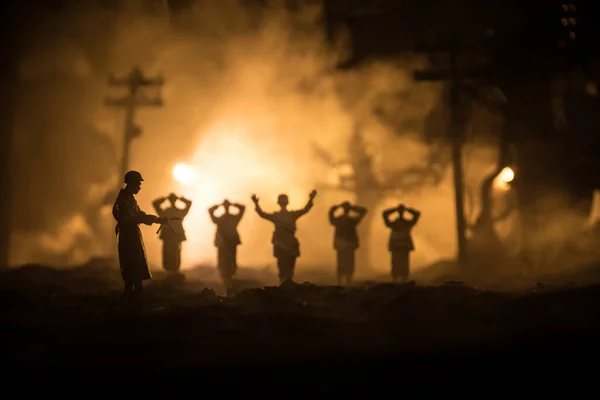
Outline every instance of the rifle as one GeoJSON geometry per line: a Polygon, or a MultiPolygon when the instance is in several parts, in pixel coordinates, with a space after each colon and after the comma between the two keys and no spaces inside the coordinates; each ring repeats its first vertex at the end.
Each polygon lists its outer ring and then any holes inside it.
{"type": "MultiPolygon", "coordinates": [[[[181,220],[184,218],[167,218],[167,222],[166,223],[177,236],[179,234],[174,228],[171,224],[171,221],[174,220],[181,220]]],[[[161,224],[156,233],[157,234],[159,234],[164,224],[161,224]]]]}

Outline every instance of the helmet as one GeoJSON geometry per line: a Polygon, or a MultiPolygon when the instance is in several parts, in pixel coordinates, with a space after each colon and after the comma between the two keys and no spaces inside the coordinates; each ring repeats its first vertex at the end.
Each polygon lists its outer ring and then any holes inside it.
{"type": "Polygon", "coordinates": [[[133,171],[133,170],[127,172],[124,177],[124,182],[127,184],[132,183],[139,183],[143,181],[143,179],[141,175],[138,171],[133,171]]]}

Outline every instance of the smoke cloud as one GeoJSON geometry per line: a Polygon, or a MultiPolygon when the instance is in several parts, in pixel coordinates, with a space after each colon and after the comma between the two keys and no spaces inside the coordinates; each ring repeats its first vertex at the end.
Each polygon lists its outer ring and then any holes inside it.
{"type": "MultiPolygon", "coordinates": [[[[185,223],[189,239],[184,245],[184,269],[202,263],[213,263],[216,255],[212,243],[214,232],[206,208],[225,199],[250,205],[249,195],[257,193],[265,210],[274,210],[277,194],[288,193],[292,207],[303,207],[311,188],[320,189],[315,208],[298,223],[303,265],[332,265],[332,232],[325,215],[330,204],[354,199],[353,194],[320,187],[335,184],[335,171],[314,153],[314,144],[325,149],[333,160],[346,161],[348,141],[356,123],[363,128],[368,153],[374,157],[377,175],[383,179],[408,166],[424,166],[428,148],[420,139],[426,114],[440,101],[440,85],[412,83],[412,69],[426,66],[426,61],[415,57],[387,62],[372,62],[352,72],[340,72],[334,67],[347,48],[336,52],[326,45],[320,3],[305,7],[292,13],[274,1],[264,10],[247,8],[240,1],[198,2],[192,14],[184,15],[192,31],[183,32],[173,27],[184,23],[168,13],[149,15],[134,7],[118,14],[101,14],[87,10],[71,13],[61,23],[87,29],[80,43],[54,38],[60,45],[51,53],[33,50],[23,69],[28,76],[45,74],[38,66],[54,71],[59,69],[86,89],[85,102],[61,92],[63,118],[61,133],[68,145],[66,152],[76,151],[71,141],[82,129],[67,123],[75,112],[86,126],[111,139],[120,155],[123,111],[103,107],[102,100],[107,94],[118,95],[118,90],[105,86],[108,71],[122,76],[138,64],[150,76],[160,73],[168,80],[162,91],[165,107],[140,109],[136,118],[144,133],[132,145],[129,167],[142,171],[146,180],[137,201],[149,213],[151,201],[172,191],[195,201],[185,223]],[[197,179],[191,187],[175,183],[171,170],[180,161],[196,169],[197,179]],[[94,63],[92,50],[102,35],[107,41],[103,63],[94,63]],[[394,119],[395,132],[374,114],[374,109],[383,107],[394,119]],[[114,27],[110,35],[89,28],[106,25],[114,27]]],[[[423,217],[414,234],[417,246],[413,264],[418,267],[455,254],[453,200],[449,176],[440,184],[408,193],[393,192],[371,213],[380,214],[382,208],[405,201],[423,211],[423,217]]],[[[96,198],[119,180],[117,156],[88,164],[69,155],[67,168],[100,174],[94,190],[87,175],[72,182],[67,171],[57,172],[57,179],[77,193],[70,198],[55,193],[62,205],[51,223],[35,228],[58,241],[74,241],[73,229],[93,242],[84,220],[69,224],[82,210],[81,200],[96,198]]],[[[250,207],[240,226],[243,244],[238,255],[242,266],[261,266],[272,264],[269,223],[258,218],[250,207]]],[[[384,271],[390,261],[384,244],[388,234],[379,217],[375,217],[371,237],[362,239],[372,247],[371,264],[384,271]]],[[[30,234],[16,252],[19,263],[35,261],[26,243],[34,243],[52,253],[59,247],[30,234]]],[[[160,243],[154,234],[155,227],[143,228],[148,257],[154,265],[160,262],[160,243]]],[[[100,217],[109,237],[113,221],[106,209],[100,217]]],[[[85,147],[85,157],[99,153],[97,146],[85,147]]],[[[40,101],[48,101],[48,92],[43,92],[40,101]]]]}
{"type": "MultiPolygon", "coordinates": [[[[349,51],[343,42],[334,50],[326,44],[321,5],[317,1],[291,13],[281,2],[270,2],[267,8],[250,7],[246,1],[196,1],[193,11],[177,16],[164,7],[150,16],[139,4],[117,13],[83,6],[64,15],[44,16],[46,26],[62,27],[43,41],[37,34],[20,68],[25,87],[16,136],[16,164],[22,168],[17,184],[18,208],[13,239],[13,263],[58,262],[53,254],[66,254],[59,263],[79,263],[84,257],[99,256],[115,250],[112,215],[106,206],[97,216],[105,233],[95,238],[84,216],[86,205],[96,203],[121,180],[118,169],[123,129],[123,111],[103,106],[105,95],[118,96],[119,90],[106,86],[108,72],[122,77],[137,65],[150,77],[160,73],[167,79],[161,93],[166,104],[161,108],[144,108],[137,111],[136,121],[142,128],[142,136],[134,140],[130,155],[130,168],[141,171],[145,179],[138,201],[143,210],[152,214],[151,201],[174,192],[195,202],[184,224],[188,238],[183,247],[183,268],[215,263],[214,230],[206,209],[226,199],[249,206],[239,228],[242,240],[239,256],[241,267],[260,267],[273,264],[270,241],[272,226],[255,215],[249,196],[256,192],[265,211],[275,210],[277,194],[288,193],[292,208],[303,207],[312,188],[320,190],[313,210],[298,222],[302,256],[299,265],[332,268],[335,257],[332,247],[333,231],[327,220],[327,210],[332,204],[355,199],[354,194],[330,189],[337,183],[336,170],[314,152],[315,145],[326,150],[331,159],[342,162],[348,159],[348,142],[355,127],[360,125],[378,177],[384,181],[407,167],[426,168],[431,147],[422,139],[428,114],[441,103],[442,89],[440,84],[414,83],[411,71],[428,66],[426,59],[414,56],[392,61],[375,60],[351,71],[339,71],[334,66],[349,51]],[[179,162],[195,169],[197,179],[189,186],[174,181],[172,169],[179,162]],[[19,182],[27,181],[36,191],[29,194],[19,182]]],[[[417,268],[455,256],[456,248],[452,171],[447,167],[439,184],[425,183],[413,191],[390,191],[376,209],[370,237],[361,239],[371,247],[371,262],[377,270],[386,271],[389,263],[386,244],[388,234],[379,215],[384,208],[403,202],[422,211],[422,218],[414,231],[416,247],[412,264],[417,268]]],[[[468,154],[472,160],[466,182],[475,188],[485,175],[470,172],[494,169],[495,154],[490,144],[476,144],[468,154]]],[[[142,227],[150,263],[160,265],[160,244],[155,227],[142,227]]],[[[478,124],[478,130],[494,130],[495,121],[478,124]]]]}

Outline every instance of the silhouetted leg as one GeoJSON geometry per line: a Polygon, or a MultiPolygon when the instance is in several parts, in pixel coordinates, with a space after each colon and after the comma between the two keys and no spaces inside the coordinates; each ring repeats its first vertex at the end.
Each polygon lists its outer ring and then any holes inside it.
{"type": "Polygon", "coordinates": [[[283,282],[283,278],[282,280],[283,274],[284,268],[285,268],[283,259],[281,258],[283,257],[276,257],[277,262],[278,274],[280,282],[281,283],[283,282]]]}
{"type": "Polygon", "coordinates": [[[287,267],[285,258],[283,257],[278,257],[277,260],[278,269],[279,273],[279,277],[280,283],[283,283],[285,279],[286,275],[286,271],[287,267]]]}
{"type": "Polygon", "coordinates": [[[355,262],[354,255],[354,250],[350,249],[337,250],[337,266],[338,282],[342,282],[343,280],[350,281],[353,275],[354,271],[354,266],[355,262]]]}
{"type": "Polygon", "coordinates": [[[170,272],[175,272],[179,271],[180,267],[181,259],[181,243],[179,240],[169,239],[165,239],[163,242],[163,250],[162,254],[163,262],[163,270],[170,272]]]}
{"type": "Polygon", "coordinates": [[[290,266],[289,279],[292,280],[293,280],[295,273],[295,267],[297,258],[296,257],[292,257],[290,261],[290,266]]]}
{"type": "Polygon", "coordinates": [[[142,295],[143,293],[143,284],[141,280],[138,280],[134,281],[134,293],[138,296],[142,295]]]}
{"type": "Polygon", "coordinates": [[[124,283],[123,299],[124,298],[129,298],[133,295],[134,285],[133,281],[129,280],[125,280],[124,283]]]}
{"type": "Polygon", "coordinates": [[[394,251],[391,252],[392,262],[392,278],[395,283],[399,278],[403,281],[407,281],[409,274],[409,250],[408,249],[404,250],[394,251]]]}
{"type": "Polygon", "coordinates": [[[178,241],[176,246],[175,255],[175,271],[179,272],[181,265],[181,259],[182,243],[179,241],[178,241]]]}
{"type": "Polygon", "coordinates": [[[230,274],[226,274],[220,273],[220,277],[225,288],[227,296],[231,296],[233,293],[233,282],[232,277],[230,274]]]}
{"type": "Polygon", "coordinates": [[[277,260],[279,272],[280,284],[287,280],[293,280],[296,257],[291,256],[287,255],[283,256],[278,257],[277,260]]]}
{"type": "Polygon", "coordinates": [[[163,270],[168,271],[169,257],[169,252],[168,245],[167,241],[163,240],[162,245],[162,264],[163,270]]]}
{"type": "Polygon", "coordinates": [[[343,272],[343,266],[342,251],[338,250],[336,252],[337,272],[336,270],[337,274],[338,285],[343,285],[343,281],[345,276],[343,272]]]}
{"type": "Polygon", "coordinates": [[[228,296],[234,293],[233,286],[233,278],[237,271],[237,246],[222,246],[218,248],[217,262],[217,266],[221,279],[226,290],[228,296]]]}
{"type": "Polygon", "coordinates": [[[349,250],[346,256],[347,258],[346,263],[347,261],[347,274],[346,276],[347,280],[347,284],[349,284],[352,282],[353,276],[355,272],[355,251],[353,250],[349,250]]]}

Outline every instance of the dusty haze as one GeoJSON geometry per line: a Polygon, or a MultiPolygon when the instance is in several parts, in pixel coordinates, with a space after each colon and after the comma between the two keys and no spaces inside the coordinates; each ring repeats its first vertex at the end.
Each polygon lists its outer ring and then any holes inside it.
{"type": "MultiPolygon", "coordinates": [[[[13,235],[12,263],[51,262],[53,252],[68,253],[68,262],[75,264],[104,251],[101,246],[93,246],[81,212],[82,203],[92,201],[117,182],[124,111],[104,107],[103,97],[120,93],[106,85],[106,69],[121,77],[137,64],[150,76],[162,73],[167,81],[162,93],[166,105],[161,109],[142,109],[136,116],[144,135],[133,141],[129,168],[141,171],[145,179],[138,201],[143,210],[152,214],[151,201],[172,191],[195,201],[184,225],[189,235],[183,249],[183,269],[215,261],[214,228],[208,217],[207,208],[226,199],[249,206],[239,228],[243,244],[239,251],[240,266],[261,267],[274,264],[270,244],[271,224],[256,217],[249,196],[256,192],[265,211],[275,210],[277,194],[288,193],[292,208],[302,208],[311,189],[320,189],[313,210],[298,223],[302,255],[298,266],[333,265],[332,231],[326,215],[329,205],[354,198],[351,194],[320,188],[336,183],[335,171],[314,154],[312,143],[325,147],[336,161],[346,159],[348,138],[357,122],[362,125],[370,153],[374,155],[378,174],[388,174],[408,166],[424,166],[428,147],[421,139],[424,119],[441,98],[440,85],[412,82],[412,69],[426,67],[426,60],[414,57],[405,60],[373,62],[353,72],[338,72],[334,67],[339,55],[347,50],[342,42],[338,54],[325,45],[320,6],[314,5],[293,16],[275,3],[269,12],[259,15],[231,0],[201,2],[192,16],[198,37],[172,29],[167,12],[149,17],[132,8],[119,16],[82,9],[64,18],[52,17],[50,26],[67,26],[82,33],[81,43],[64,37],[38,38],[22,64],[21,71],[25,81],[60,70],[79,88],[59,93],[41,90],[36,99],[25,101],[29,114],[19,120],[37,120],[56,125],[45,137],[60,135],[61,142],[45,140],[46,149],[32,162],[32,147],[22,138],[17,141],[17,159],[30,165],[28,179],[38,174],[52,174],[62,188],[70,188],[70,196],[56,194],[56,186],[43,188],[56,200],[43,204],[28,199],[28,204],[53,208],[50,219],[33,234],[21,231],[13,235]],[[405,100],[391,104],[396,119],[419,122],[397,133],[382,125],[372,114],[374,101],[395,92],[403,93],[405,100]],[[172,170],[176,163],[187,163],[198,172],[195,183],[187,186],[173,181],[172,170]],[[61,123],[31,107],[33,100],[41,105],[53,102],[64,103],[61,123]],[[101,138],[80,143],[83,129],[91,129],[119,146],[115,153],[99,145],[101,138]],[[83,49],[105,41],[109,44],[101,69],[83,49]],[[83,128],[71,122],[74,113],[83,128]],[[51,155],[60,147],[62,156],[51,155]],[[77,179],[72,179],[74,171],[80,171],[77,179]],[[114,23],[114,35],[107,30],[114,23]],[[63,168],[54,173],[57,163],[63,168]]],[[[373,213],[377,213],[369,241],[372,248],[371,262],[376,270],[387,270],[389,262],[386,244],[388,234],[379,215],[384,207],[405,203],[422,210],[422,219],[414,231],[416,247],[412,264],[417,268],[455,256],[456,239],[451,169],[440,184],[405,193],[391,193],[373,213]]],[[[472,144],[468,151],[467,184],[473,189],[494,166],[495,151],[485,144],[472,144]]],[[[157,226],[142,228],[150,264],[160,265],[160,243],[155,233],[157,226]]],[[[105,239],[111,241],[114,222],[108,209],[104,209],[105,239]]],[[[18,136],[36,135],[36,128],[20,122],[18,136]]],[[[495,121],[483,121],[476,129],[492,131],[495,121]]]]}

